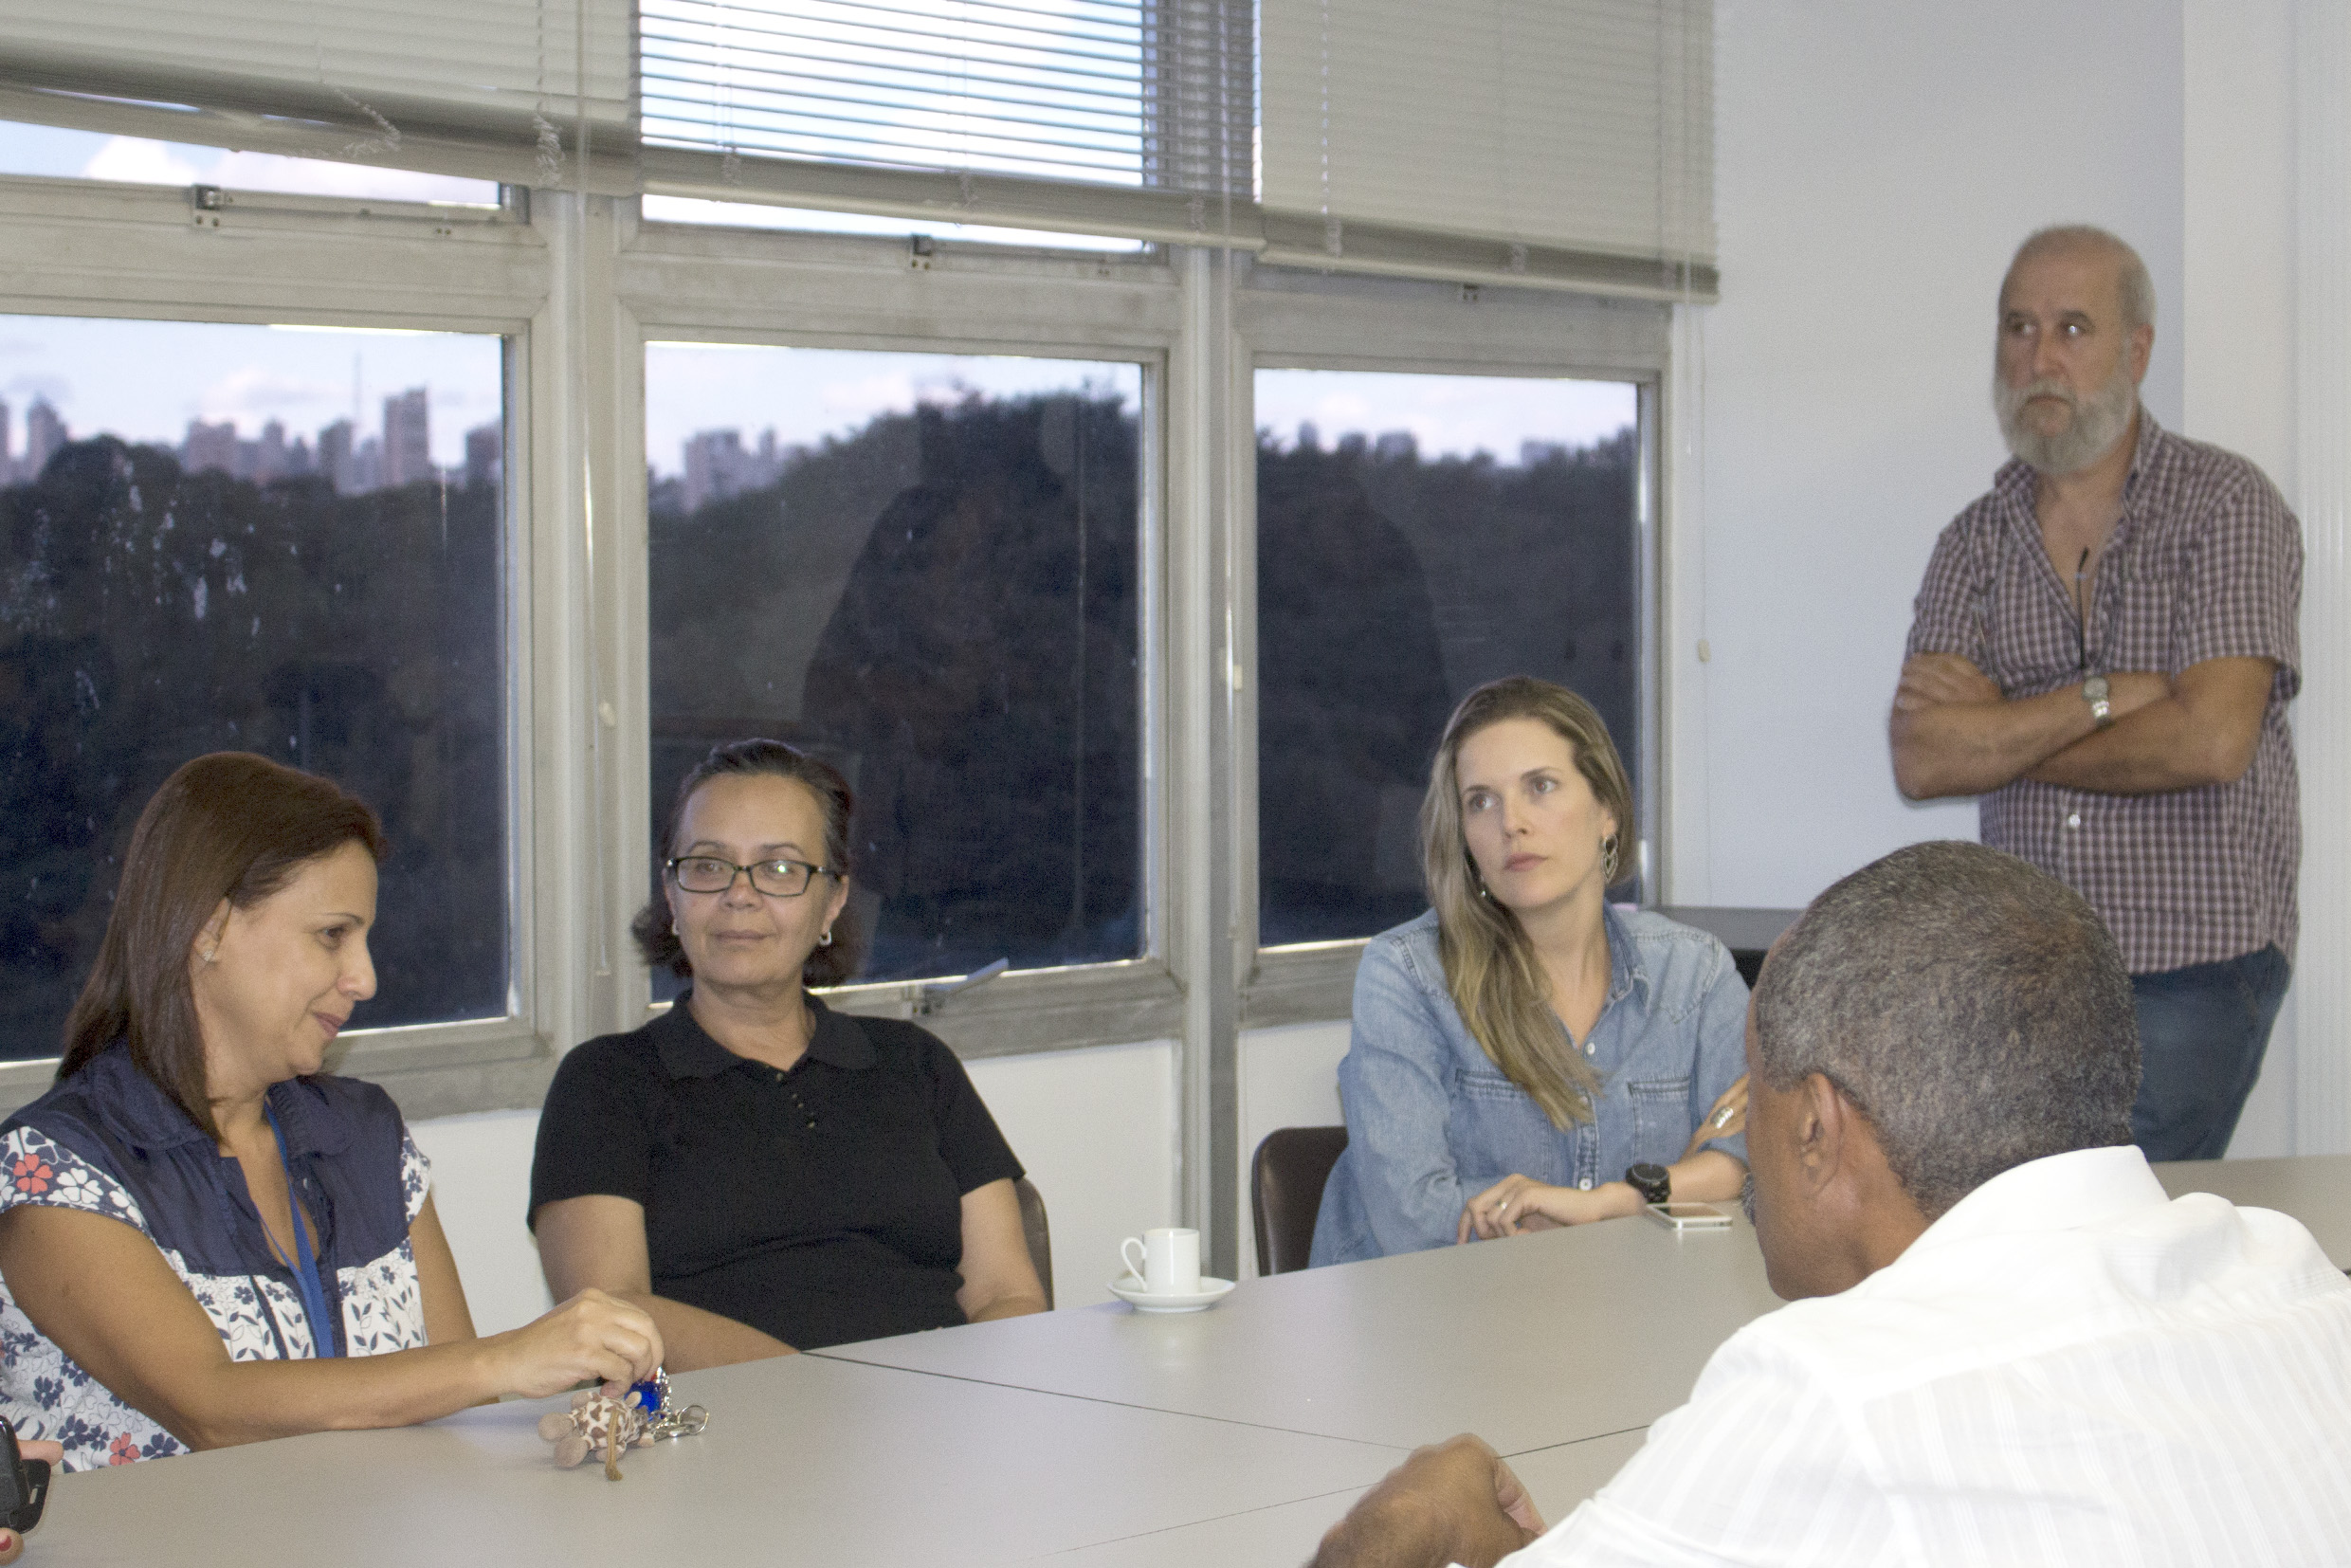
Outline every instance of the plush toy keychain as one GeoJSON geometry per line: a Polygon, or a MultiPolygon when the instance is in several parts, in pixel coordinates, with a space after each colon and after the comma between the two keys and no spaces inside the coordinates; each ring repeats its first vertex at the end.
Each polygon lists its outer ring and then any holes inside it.
{"type": "Polygon", "coordinates": [[[541,1417],[538,1429],[541,1438],[555,1445],[555,1460],[560,1468],[576,1468],[592,1451],[601,1451],[607,1479],[620,1481],[619,1455],[629,1447],[649,1447],[657,1440],[699,1433],[707,1425],[708,1412],[697,1403],[678,1412],[672,1403],[665,1372],[657,1368],[654,1378],[632,1385],[623,1396],[612,1397],[589,1389],[574,1393],[569,1413],[552,1412],[541,1417]]]}

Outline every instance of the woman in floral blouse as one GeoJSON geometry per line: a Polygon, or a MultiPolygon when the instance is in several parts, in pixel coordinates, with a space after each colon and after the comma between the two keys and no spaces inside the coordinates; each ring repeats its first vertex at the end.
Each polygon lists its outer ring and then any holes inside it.
{"type": "Polygon", "coordinates": [[[252,755],[218,753],[182,766],[149,803],[135,830],[99,959],[70,1017],[56,1086],[0,1126],[0,1414],[26,1436],[58,1441],[68,1471],[319,1430],[411,1424],[509,1393],[541,1396],[592,1377],[616,1384],[648,1376],[662,1356],[657,1329],[640,1309],[588,1290],[523,1329],[478,1340],[428,1185],[428,1165],[381,1088],[322,1072],[326,1050],[375,983],[367,947],[384,838],[372,810],[332,784],[252,755]]]}

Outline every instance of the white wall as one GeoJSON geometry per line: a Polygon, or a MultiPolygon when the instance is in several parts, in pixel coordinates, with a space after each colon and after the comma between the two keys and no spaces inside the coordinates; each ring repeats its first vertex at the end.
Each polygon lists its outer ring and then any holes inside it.
{"type": "MultiPolygon", "coordinates": [[[[1119,1272],[1118,1241],[1145,1228],[1172,1223],[1176,1212],[1175,1047],[1162,1041],[968,1063],[972,1080],[1045,1198],[1050,1226],[1058,1306],[1068,1307],[1110,1300],[1105,1284],[1119,1272]]],[[[432,1163],[434,1205],[453,1248],[477,1330],[487,1335],[527,1322],[551,1305],[525,1217],[538,1112],[506,1110],[414,1122],[410,1130],[432,1163]]]]}
{"type": "Polygon", "coordinates": [[[1120,1274],[1119,1242],[1148,1228],[1175,1224],[1177,1208],[1176,1060],[1173,1041],[981,1060],[967,1064],[972,1079],[1045,1200],[1050,1224],[1057,1308],[1065,1309],[1110,1300],[1106,1283],[1120,1274]]]}
{"type": "MultiPolygon", "coordinates": [[[[1723,298],[1682,329],[1675,529],[1668,544],[1669,738],[1674,758],[1668,868],[1671,903],[1796,906],[1842,873],[1908,841],[1976,834],[1973,803],[1909,806],[1892,785],[1884,720],[1918,583],[1938,530],[1985,485],[2004,455],[1988,402],[1994,298],[2008,255],[2029,230],[2052,221],[2094,221],[2131,239],[2150,264],[2161,306],[2145,402],[2166,426],[2246,452],[2295,496],[2293,0],[1981,0],[1966,6],[1892,8],[1852,0],[1718,0],[1718,199],[1723,298]]],[[[2291,1151],[2296,1034],[2290,1002],[2233,1153],[2291,1151]]]]}
{"type": "Polygon", "coordinates": [[[538,1118],[537,1111],[509,1110],[440,1118],[411,1123],[410,1132],[432,1165],[432,1200],[456,1259],[475,1327],[485,1336],[530,1322],[552,1306],[526,1220],[530,1171],[538,1118]]]}
{"type": "MultiPolygon", "coordinates": [[[[1704,515],[1680,517],[1668,567],[1697,600],[1676,599],[1671,654],[1677,699],[1704,709],[1699,777],[1677,779],[1677,805],[1703,789],[1704,812],[1677,811],[1669,855],[1672,903],[1798,906],[1836,876],[1908,841],[1975,834],[1973,805],[1907,806],[1892,783],[1884,723],[1919,580],[1938,531],[1985,485],[2004,456],[1989,401],[1994,296],[2010,252],[2033,227],[2073,218],[2110,226],[2141,247],[2163,301],[2178,301],[2181,276],[2181,39],[2176,13],[2088,0],[1979,0],[1964,7],[1722,0],[1718,7],[1718,198],[1722,301],[1702,312],[1704,515]]],[[[2160,420],[2180,419],[2179,335],[2160,331],[2145,397],[2160,420]]]]}
{"type": "MultiPolygon", "coordinates": [[[[2183,431],[2241,453],[2261,465],[2292,501],[2298,493],[2295,251],[2295,61],[2293,0],[2186,0],[2181,8],[2184,46],[2183,146],[2184,275],[2176,335],[2183,344],[2183,431]]],[[[2238,1158],[2295,1153],[2298,995],[2290,990],[2273,1032],[2261,1081],[2250,1101],[2229,1153],[2238,1158]]]]}

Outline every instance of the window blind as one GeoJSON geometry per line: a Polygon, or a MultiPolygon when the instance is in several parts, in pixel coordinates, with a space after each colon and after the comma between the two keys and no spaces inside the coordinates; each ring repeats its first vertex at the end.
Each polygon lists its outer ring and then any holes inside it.
{"type": "Polygon", "coordinates": [[[1713,294],[1711,0],[1262,0],[1266,260],[1325,267],[1440,276],[1487,275],[1646,295],[1713,294]]]}
{"type": "Polygon", "coordinates": [[[1253,39],[1248,0],[642,0],[640,34],[646,188],[666,193],[779,199],[1048,228],[1180,238],[1220,233],[1253,196],[1253,39]]]}
{"type": "MultiPolygon", "coordinates": [[[[633,20],[630,0],[0,0],[0,115],[93,129],[547,185],[572,183],[581,119],[587,119],[591,145],[618,155],[633,153],[633,20]]],[[[611,190],[618,177],[609,169],[594,183],[611,190]]]]}

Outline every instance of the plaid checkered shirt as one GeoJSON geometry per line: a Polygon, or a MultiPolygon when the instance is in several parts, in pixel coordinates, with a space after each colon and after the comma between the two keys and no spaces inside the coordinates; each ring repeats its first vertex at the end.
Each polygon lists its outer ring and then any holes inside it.
{"type": "Polygon", "coordinates": [[[2251,766],[2236,781],[2150,795],[2106,794],[2016,779],[1979,800],[1981,841],[2028,860],[2075,887],[2105,921],[2134,975],[2230,958],[2276,943],[2290,960],[2298,929],[2299,783],[2285,707],[2300,688],[2298,625],[2303,556],[2298,522],[2274,486],[2245,458],[2163,431],[2143,409],[2120,519],[2092,576],[2087,627],[2047,555],[2035,511],[2035,472],[2020,461],[2002,465],[1991,488],[1941,534],[1917,599],[1907,653],[1944,652],[1969,659],[2014,701],[2080,684],[2089,672],[2157,671],[2170,677],[2200,662],[2231,656],[2273,659],[2277,666],[2251,766]]]}

